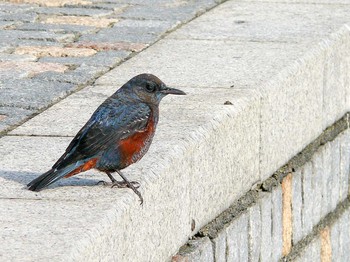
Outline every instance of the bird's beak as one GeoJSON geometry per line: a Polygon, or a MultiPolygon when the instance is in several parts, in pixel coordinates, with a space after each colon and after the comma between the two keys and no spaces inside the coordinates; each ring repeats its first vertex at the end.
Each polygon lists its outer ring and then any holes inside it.
{"type": "Polygon", "coordinates": [[[160,92],[166,95],[168,94],[181,95],[186,95],[186,93],[178,89],[172,88],[165,86],[161,89],[161,91],[160,92]]]}

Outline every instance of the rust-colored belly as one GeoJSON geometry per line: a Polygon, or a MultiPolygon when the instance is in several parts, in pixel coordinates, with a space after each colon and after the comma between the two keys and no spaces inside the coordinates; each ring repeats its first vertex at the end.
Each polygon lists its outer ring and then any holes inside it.
{"type": "Polygon", "coordinates": [[[119,147],[121,154],[122,162],[127,166],[140,160],[148,150],[151,144],[155,131],[155,125],[154,121],[151,116],[144,131],[136,132],[136,133],[124,139],[119,142],[119,147]]]}

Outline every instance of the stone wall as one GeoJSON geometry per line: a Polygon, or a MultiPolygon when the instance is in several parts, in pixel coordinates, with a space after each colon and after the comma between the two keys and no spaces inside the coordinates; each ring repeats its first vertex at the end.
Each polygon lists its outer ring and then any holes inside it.
{"type": "Polygon", "coordinates": [[[315,140],[271,177],[250,191],[214,220],[200,230],[196,236],[180,249],[179,253],[173,257],[173,261],[268,261],[350,261],[350,209],[349,186],[350,154],[350,130],[348,126],[349,115],[348,114],[327,129],[315,140]]]}

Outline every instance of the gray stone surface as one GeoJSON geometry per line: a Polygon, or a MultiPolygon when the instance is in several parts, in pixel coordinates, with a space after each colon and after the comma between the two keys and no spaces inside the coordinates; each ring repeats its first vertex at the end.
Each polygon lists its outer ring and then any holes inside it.
{"type": "Polygon", "coordinates": [[[340,181],[341,181],[340,185],[341,187],[341,200],[343,200],[347,197],[349,193],[350,175],[350,131],[348,130],[341,135],[341,177],[340,181]]]}
{"type": "Polygon", "coordinates": [[[266,79],[270,78],[276,74],[276,68],[282,68],[300,56],[301,50],[307,51],[308,47],[303,45],[295,45],[292,43],[259,43],[250,42],[244,43],[231,41],[187,40],[165,39],[159,42],[146,49],[136,57],[127,61],[120,66],[98,79],[96,83],[100,85],[121,84],[136,74],[147,72],[156,74],[162,79],[166,79],[167,84],[171,86],[184,87],[199,87],[203,88],[212,87],[222,87],[236,89],[260,87],[266,79]],[[227,57],[232,59],[222,59],[227,57]],[[241,69],[246,67],[246,71],[241,69]]]}
{"type": "Polygon", "coordinates": [[[88,34],[81,37],[79,41],[86,42],[84,41],[112,42],[118,42],[145,43],[151,43],[159,39],[160,35],[164,34],[168,30],[174,27],[177,24],[173,22],[169,22],[154,20],[153,21],[147,20],[125,20],[116,24],[111,28],[101,29],[98,33],[94,34],[88,34]]]}
{"type": "Polygon", "coordinates": [[[321,243],[320,238],[316,238],[309,244],[304,248],[303,252],[301,252],[300,256],[294,261],[298,262],[302,262],[317,261],[321,261],[321,243]]]}
{"type": "Polygon", "coordinates": [[[272,207],[272,238],[273,248],[271,254],[271,261],[279,261],[280,258],[282,258],[283,240],[282,232],[283,230],[282,215],[283,217],[282,202],[282,190],[280,186],[279,186],[272,191],[271,199],[272,207]]]}
{"type": "Polygon", "coordinates": [[[348,251],[346,247],[349,247],[350,245],[350,211],[349,209],[345,211],[341,218],[341,222],[340,223],[342,227],[342,229],[340,232],[340,236],[342,240],[343,244],[344,249],[343,247],[342,261],[349,261],[350,257],[350,253],[348,251]]]}
{"type": "Polygon", "coordinates": [[[122,51],[102,51],[92,56],[88,57],[44,57],[39,59],[40,62],[61,63],[67,65],[79,65],[84,64],[88,66],[101,67],[109,67],[111,68],[115,66],[129,56],[131,52],[120,50],[122,51]]]}
{"type": "Polygon", "coordinates": [[[332,261],[348,261],[349,259],[349,249],[348,249],[350,245],[350,216],[349,218],[350,211],[346,210],[340,217],[331,227],[330,232],[330,236],[332,251],[332,261]]]}
{"type": "Polygon", "coordinates": [[[259,203],[261,211],[261,240],[262,238],[261,246],[260,261],[265,262],[270,262],[272,258],[273,243],[272,232],[272,206],[271,195],[270,193],[266,193],[262,198],[259,203]]]}
{"type": "Polygon", "coordinates": [[[212,243],[208,237],[197,239],[188,241],[189,248],[182,253],[180,255],[182,260],[179,261],[198,262],[215,262],[214,257],[212,243]]]}
{"type": "Polygon", "coordinates": [[[32,79],[26,80],[19,80],[11,82],[6,82],[1,84],[0,106],[17,107],[32,110],[38,109],[42,108],[51,103],[56,101],[64,96],[68,93],[73,90],[74,86],[68,83],[59,83],[40,81],[32,79]]]}
{"type": "Polygon", "coordinates": [[[322,198],[322,186],[323,188],[322,182],[324,174],[323,159],[322,153],[319,151],[317,151],[312,158],[311,163],[312,161],[312,182],[313,198],[312,196],[313,209],[312,222],[313,226],[317,224],[321,220],[322,216],[322,207],[323,203],[322,198]]]}
{"type": "Polygon", "coordinates": [[[181,21],[190,19],[194,16],[199,12],[204,12],[208,8],[215,6],[215,1],[211,0],[202,0],[200,5],[190,1],[185,2],[185,1],[179,4],[171,3],[167,5],[166,4],[162,4],[143,6],[138,5],[128,8],[125,12],[121,14],[122,17],[129,18],[135,18],[161,20],[170,20],[181,21]]]}
{"type": "Polygon", "coordinates": [[[332,181],[330,185],[331,189],[330,191],[331,195],[331,206],[332,210],[334,210],[339,202],[340,202],[341,189],[340,184],[340,138],[335,138],[331,143],[332,168],[331,174],[330,174],[332,181]]]}
{"type": "Polygon", "coordinates": [[[331,183],[331,154],[331,148],[329,144],[325,144],[321,149],[322,150],[323,158],[324,174],[323,178],[322,191],[322,206],[321,211],[323,217],[331,211],[331,193],[329,190],[329,186],[331,183]]]}
{"type": "Polygon", "coordinates": [[[109,68],[105,66],[93,66],[87,65],[83,63],[77,68],[71,71],[63,73],[53,72],[46,72],[36,75],[33,79],[37,80],[35,81],[51,82],[59,84],[60,82],[73,84],[76,85],[85,86],[92,83],[95,79],[109,70],[109,68]]]}
{"type": "MultiPolygon", "coordinates": [[[[344,34],[336,34],[324,42],[325,47],[325,61],[323,87],[324,92],[323,111],[328,113],[323,114],[323,127],[324,129],[333,123],[335,119],[340,119],[346,112],[350,110],[350,103],[347,102],[347,94],[349,89],[350,79],[350,32],[349,28],[345,27],[343,28],[344,34]]],[[[349,3],[348,7],[350,7],[349,3]]]]}
{"type": "Polygon", "coordinates": [[[29,55],[19,55],[4,53],[0,53],[0,62],[9,61],[37,61],[37,58],[35,56],[29,55]]]}
{"type": "MultiPolygon", "coordinates": [[[[321,133],[326,125],[335,121],[349,105],[350,92],[341,92],[348,80],[336,78],[345,74],[348,62],[349,27],[338,28],[347,21],[348,6],[322,5],[240,3],[229,1],[186,26],[135,56],[98,80],[99,85],[79,92],[36,117],[7,136],[0,139],[1,170],[0,175],[3,214],[11,214],[4,221],[15,228],[3,228],[6,245],[4,261],[27,258],[37,243],[45,247],[41,253],[33,251],[33,260],[43,259],[53,261],[80,260],[163,261],[169,259],[189,238],[258,182],[268,177],[321,133]],[[149,153],[138,163],[125,170],[127,176],[140,182],[145,204],[139,208],[135,194],[126,189],[107,189],[93,184],[106,177],[93,171],[60,182],[43,192],[33,193],[22,188],[27,182],[50,167],[64,150],[72,137],[46,137],[42,136],[73,136],[100,102],[133,75],[144,72],[154,73],[171,86],[180,87],[189,93],[185,98],[168,97],[161,106],[161,118],[155,139],[149,153]],[[196,220],[195,230],[191,230],[191,220],[196,220]],[[336,101],[346,95],[345,103],[336,101]],[[225,101],[230,101],[233,105],[224,105],[225,101]],[[219,38],[210,36],[215,31],[219,38]],[[328,39],[319,45],[322,37],[328,39]]],[[[1,50],[9,52],[17,45],[63,45],[71,42],[94,41],[98,44],[112,41],[151,42],[162,37],[163,33],[177,25],[175,20],[151,20],[123,19],[123,14],[116,11],[111,17],[118,17],[122,20],[112,28],[103,29],[98,33],[84,29],[81,36],[77,28],[54,29],[50,27],[24,30],[3,30],[0,39],[4,44],[1,50]],[[12,44],[8,47],[9,38],[12,44]]],[[[3,104],[23,108],[40,108],[48,105],[79,85],[86,85],[90,80],[109,69],[111,63],[107,61],[103,68],[82,62],[79,68],[67,74],[42,74],[33,79],[26,79],[26,72],[20,74],[21,79],[15,82],[7,81],[15,77],[6,76],[6,89],[1,86],[3,104]],[[43,93],[50,94],[45,101],[43,93]],[[10,84],[15,93],[10,94],[10,84]],[[39,97],[33,102],[28,98],[39,97]]],[[[265,194],[259,203],[261,219],[261,261],[277,260],[273,252],[275,245],[280,253],[281,240],[276,240],[281,233],[279,225],[280,193],[265,194]]],[[[250,214],[244,213],[239,233],[229,239],[239,252],[226,251],[242,261],[248,260],[250,240],[248,233],[253,226],[249,221],[250,214]]],[[[324,213],[330,212],[331,195],[326,192],[333,180],[329,174],[322,182],[324,213]]],[[[314,168],[310,168],[310,180],[300,180],[301,203],[306,196],[303,188],[313,190],[318,183],[314,178],[314,168]]],[[[174,1],[149,1],[131,0],[126,2],[162,9],[159,5],[173,5],[174,1]]],[[[322,155],[326,173],[332,164],[331,148],[325,144],[322,155]]],[[[305,253],[305,258],[319,258],[319,243],[315,242],[305,253]]],[[[314,203],[308,201],[303,211],[314,216],[314,203]]],[[[95,1],[96,5],[105,5],[109,13],[113,4],[95,1]]],[[[138,6],[128,12],[135,16],[141,10],[138,6]]],[[[13,17],[21,18],[21,10],[14,11],[13,17]]],[[[175,2],[184,6],[185,15],[187,2],[175,2]]],[[[206,5],[211,1],[200,1],[199,5],[206,5]]],[[[30,14],[32,5],[25,5],[30,14]]],[[[216,253],[211,249],[209,257],[216,253]]],[[[5,8],[14,8],[11,3],[5,8]]]]}
{"type": "Polygon", "coordinates": [[[249,246],[248,239],[248,213],[243,213],[238,218],[231,222],[226,229],[227,254],[226,261],[248,261],[249,246]]]}
{"type": "Polygon", "coordinates": [[[0,115],[2,116],[0,122],[0,133],[5,131],[15,124],[23,122],[25,119],[33,113],[33,111],[15,107],[6,107],[0,106],[0,115]]]}
{"type": "Polygon", "coordinates": [[[297,169],[295,173],[293,173],[292,182],[292,221],[293,231],[292,229],[293,234],[292,235],[293,239],[292,240],[293,244],[295,244],[300,241],[303,237],[303,198],[302,193],[303,195],[302,186],[302,176],[301,169],[297,169]]]}
{"type": "Polygon", "coordinates": [[[101,17],[110,15],[114,12],[111,10],[91,8],[82,8],[76,7],[72,8],[64,7],[56,8],[44,7],[40,7],[35,9],[35,11],[39,14],[61,15],[71,16],[79,16],[101,17]]]}
{"type": "MultiPolygon", "coordinates": [[[[167,31],[172,29],[176,26],[191,19],[208,8],[218,4],[211,0],[205,0],[190,2],[177,0],[168,2],[160,1],[153,3],[146,4],[127,2],[111,2],[100,0],[102,1],[90,1],[83,3],[61,3],[65,6],[55,6],[50,2],[46,4],[30,1],[34,4],[12,3],[1,3],[0,14],[0,44],[0,56],[8,61],[17,61],[22,58],[11,54],[16,47],[45,46],[57,46],[61,47],[68,46],[75,42],[87,44],[88,48],[96,48],[98,52],[94,57],[77,58],[73,57],[46,57],[39,60],[67,64],[73,67],[83,66],[77,70],[63,74],[48,72],[36,77],[38,81],[51,81],[61,86],[60,82],[72,83],[80,87],[93,82],[94,78],[104,73],[109,69],[114,67],[129,56],[130,52],[119,52],[111,51],[111,45],[122,44],[126,42],[134,46],[138,42],[145,42],[149,45],[158,39],[167,31]],[[151,13],[149,8],[169,11],[163,12],[164,20],[151,19],[144,16],[151,13]],[[98,23],[100,19],[113,19],[117,22],[115,27],[100,29],[98,23]],[[68,22],[44,23],[50,18],[69,16],[68,22]],[[133,13],[133,19],[127,18],[127,12],[132,13],[132,9],[138,10],[138,14],[133,13]],[[169,18],[177,16],[175,20],[169,18]],[[186,14],[179,17],[178,14],[186,14]],[[89,44],[84,41],[91,41],[89,44]],[[88,21],[96,22],[92,24],[88,21]]],[[[1,81],[13,83],[15,87],[22,83],[15,83],[17,79],[24,79],[29,81],[32,76],[23,71],[19,76],[18,72],[2,75],[1,81]]],[[[43,106],[49,106],[51,102],[60,99],[60,95],[55,93],[49,95],[54,97],[44,102],[43,106]]],[[[17,97],[16,91],[7,90],[6,97],[17,97]]],[[[23,61],[37,61],[38,57],[31,58],[23,56],[23,61]]],[[[32,100],[30,93],[25,93],[25,100],[32,100]]],[[[40,92],[47,92],[44,87],[40,92]]],[[[127,49],[125,43],[122,48],[127,49]]],[[[10,122],[16,124],[15,120],[10,122]]]]}
{"type": "Polygon", "coordinates": [[[313,200],[314,193],[314,189],[312,186],[312,164],[308,162],[302,168],[302,199],[303,203],[302,210],[302,227],[303,237],[311,233],[313,226],[313,216],[314,204],[315,204],[313,200]]]}
{"type": "Polygon", "coordinates": [[[84,34],[97,32],[98,30],[97,28],[89,26],[76,25],[72,25],[58,24],[60,25],[55,24],[35,23],[25,23],[17,27],[19,29],[25,31],[46,31],[53,32],[57,34],[75,33],[84,34]]]}
{"type": "Polygon", "coordinates": [[[340,225],[341,219],[340,221],[338,220],[337,222],[333,224],[330,230],[331,248],[332,252],[331,257],[332,257],[332,261],[342,261],[340,260],[342,253],[342,245],[343,247],[342,239],[340,236],[340,232],[343,228],[341,227],[344,225],[340,225]]]}
{"type": "Polygon", "coordinates": [[[227,244],[226,231],[222,230],[224,231],[220,232],[216,238],[212,239],[214,252],[214,261],[217,262],[226,262],[226,254],[227,244]]]}
{"type": "Polygon", "coordinates": [[[257,262],[260,261],[260,253],[262,242],[262,237],[261,232],[262,228],[261,219],[261,211],[259,205],[256,204],[248,209],[249,219],[249,225],[248,223],[249,229],[249,261],[253,262],[257,262]]]}
{"type": "Polygon", "coordinates": [[[269,3],[257,3],[253,1],[245,3],[241,1],[228,1],[200,17],[193,22],[185,26],[171,35],[171,38],[184,39],[200,39],[245,41],[266,42],[304,42],[315,43],[315,40],[328,35],[336,30],[344,24],[349,22],[347,15],[350,10],[350,5],[308,4],[293,3],[289,2],[288,4],[275,2],[269,3]],[[333,23],[327,23],[330,19],[333,23]]]}

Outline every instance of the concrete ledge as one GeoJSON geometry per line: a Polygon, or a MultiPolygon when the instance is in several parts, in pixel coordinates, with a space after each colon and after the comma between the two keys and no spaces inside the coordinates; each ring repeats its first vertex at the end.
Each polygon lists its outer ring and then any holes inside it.
{"type": "MultiPolygon", "coordinates": [[[[256,184],[264,180],[319,135],[328,124],[335,121],[350,109],[349,81],[350,55],[350,28],[344,24],[348,21],[350,5],[253,3],[227,1],[157,43],[100,78],[95,85],[72,95],[0,139],[1,168],[0,175],[0,188],[2,213],[11,215],[2,218],[5,222],[0,225],[5,248],[1,255],[3,260],[22,260],[26,258],[51,261],[74,260],[162,261],[170,259],[187,239],[227,208],[256,184]],[[49,190],[33,194],[22,187],[39,173],[46,171],[63,151],[71,138],[103,99],[132,76],[145,72],[155,73],[169,85],[181,88],[190,94],[184,98],[172,97],[166,98],[162,105],[159,127],[149,153],[137,164],[125,170],[127,177],[140,181],[145,202],[143,207],[139,206],[136,196],[129,190],[108,189],[93,185],[104,176],[91,172],[59,183],[49,190]],[[271,30],[269,17],[285,22],[275,24],[271,30]],[[39,244],[46,248],[34,249],[39,244]],[[296,16],[301,19],[295,26],[296,16]],[[223,105],[228,100],[233,105],[223,105]]],[[[278,192],[269,200],[270,205],[262,209],[261,216],[267,216],[282,207],[276,204],[282,195],[278,192]]],[[[247,250],[238,255],[244,259],[251,251],[247,250]]],[[[272,234],[264,245],[276,240],[272,234]]],[[[268,234],[266,227],[262,227],[262,236],[268,234]]]]}
{"type": "Polygon", "coordinates": [[[202,261],[202,253],[210,257],[210,261],[309,261],[318,260],[346,261],[349,252],[350,230],[349,226],[350,202],[348,187],[341,188],[341,184],[349,186],[350,173],[340,167],[350,165],[349,158],[343,158],[341,147],[347,146],[350,140],[350,132],[348,123],[349,114],[346,114],[343,118],[327,129],[316,139],[270,178],[267,180],[274,180],[274,184],[267,192],[263,183],[252,189],[202,229],[185,245],[181,247],[178,254],[172,258],[174,262],[180,257],[184,261],[202,261]],[[324,191],[324,184],[328,184],[327,191],[324,191]]]}

